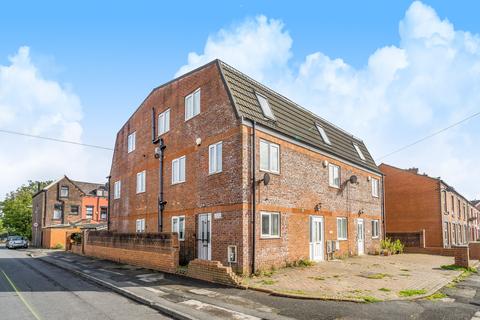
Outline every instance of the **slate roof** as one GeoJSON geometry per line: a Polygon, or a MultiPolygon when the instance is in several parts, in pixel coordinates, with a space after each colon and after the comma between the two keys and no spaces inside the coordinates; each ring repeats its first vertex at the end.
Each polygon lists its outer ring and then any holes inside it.
{"type": "Polygon", "coordinates": [[[97,189],[101,187],[105,188],[105,185],[100,183],[94,183],[86,182],[74,181],[72,180],[73,183],[78,187],[87,195],[95,195],[94,192],[97,189]]]}
{"type": "Polygon", "coordinates": [[[376,172],[380,173],[378,168],[363,141],[359,139],[302,107],[223,62],[216,59],[233,103],[239,116],[255,121],[259,124],[286,135],[293,139],[330,154],[376,172]],[[259,93],[267,99],[275,117],[275,121],[265,117],[255,93],[259,93]],[[323,128],[332,144],[326,144],[322,139],[316,126],[318,124],[323,128]],[[361,159],[355,149],[353,144],[358,145],[366,160],[361,159]]]}

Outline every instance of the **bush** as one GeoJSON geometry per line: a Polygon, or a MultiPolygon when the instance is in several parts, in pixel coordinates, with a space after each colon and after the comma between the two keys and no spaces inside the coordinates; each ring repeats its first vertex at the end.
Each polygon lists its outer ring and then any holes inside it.
{"type": "Polygon", "coordinates": [[[399,239],[395,240],[397,241],[393,241],[389,238],[384,239],[386,240],[381,240],[381,247],[383,251],[386,251],[392,254],[396,254],[403,253],[404,249],[404,243],[403,245],[399,239]]]}
{"type": "Polygon", "coordinates": [[[70,238],[73,243],[77,245],[82,243],[82,234],[80,233],[75,233],[71,234],[70,238]]]}
{"type": "Polygon", "coordinates": [[[52,248],[55,249],[63,249],[64,248],[62,244],[58,243],[52,248]]]}

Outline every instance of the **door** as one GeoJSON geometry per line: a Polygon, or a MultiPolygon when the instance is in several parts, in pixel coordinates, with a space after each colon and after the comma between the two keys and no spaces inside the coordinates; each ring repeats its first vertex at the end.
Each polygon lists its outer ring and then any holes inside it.
{"type": "Polygon", "coordinates": [[[324,261],[324,222],[323,217],[311,216],[310,219],[310,260],[315,261],[324,261]]]}
{"type": "Polygon", "coordinates": [[[205,260],[211,260],[211,214],[210,213],[206,214],[198,214],[198,233],[197,237],[198,247],[198,258],[205,260]]]}
{"type": "Polygon", "coordinates": [[[358,219],[357,222],[357,239],[358,251],[358,255],[363,255],[364,253],[364,223],[363,219],[358,219]]]}

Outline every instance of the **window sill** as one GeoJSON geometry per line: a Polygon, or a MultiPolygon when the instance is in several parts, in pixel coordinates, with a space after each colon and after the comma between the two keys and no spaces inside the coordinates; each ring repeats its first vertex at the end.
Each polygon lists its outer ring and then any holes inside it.
{"type": "Polygon", "coordinates": [[[194,118],[199,115],[200,115],[200,111],[199,113],[194,115],[187,119],[188,118],[185,118],[185,122],[186,122],[194,118]]]}
{"type": "Polygon", "coordinates": [[[166,131],[157,135],[157,138],[159,138],[168,133],[170,130],[169,130],[167,131],[166,131]]]}
{"type": "Polygon", "coordinates": [[[348,238],[337,238],[337,241],[348,241],[348,238]]]}
{"type": "Polygon", "coordinates": [[[146,192],[147,191],[139,191],[141,192],[136,192],[137,196],[139,194],[142,194],[146,192]]]}
{"type": "Polygon", "coordinates": [[[277,171],[272,171],[263,169],[259,169],[260,173],[261,172],[267,173],[275,175],[280,175],[280,171],[276,172],[277,171]]]}
{"type": "Polygon", "coordinates": [[[372,239],[379,239],[379,236],[374,236],[376,237],[372,236],[372,239]]]}
{"type": "Polygon", "coordinates": [[[264,240],[275,239],[279,239],[282,237],[278,236],[261,236],[260,239],[264,240]]]}
{"type": "Polygon", "coordinates": [[[216,172],[210,172],[212,173],[209,172],[208,176],[211,176],[222,173],[224,171],[220,171],[216,172]]]}
{"type": "Polygon", "coordinates": [[[338,189],[336,190],[340,189],[340,186],[337,186],[331,185],[329,183],[329,187],[331,188],[338,189]]]}
{"type": "Polygon", "coordinates": [[[184,181],[181,181],[177,182],[172,182],[171,186],[172,185],[178,185],[186,182],[184,181]]]}

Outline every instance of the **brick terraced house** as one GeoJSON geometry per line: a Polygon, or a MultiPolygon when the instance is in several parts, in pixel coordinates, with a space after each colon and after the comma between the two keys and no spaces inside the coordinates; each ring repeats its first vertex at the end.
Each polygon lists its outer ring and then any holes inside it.
{"type": "Polygon", "coordinates": [[[122,233],[141,232],[176,232],[180,241],[180,261],[185,263],[193,259],[217,260],[241,273],[276,266],[300,259],[323,260],[333,256],[357,255],[377,251],[382,234],[382,175],[362,140],[355,137],[303,108],[219,60],[215,60],[199,68],[154,89],[119,131],[117,135],[111,171],[111,214],[109,218],[109,230],[122,233]]]}
{"type": "Polygon", "coordinates": [[[65,238],[66,232],[83,228],[96,228],[106,225],[108,214],[108,192],[105,184],[74,181],[64,176],[37,192],[33,197],[32,204],[32,245],[38,247],[53,247],[59,243],[65,248],[65,238]]]}
{"type": "Polygon", "coordinates": [[[405,241],[410,246],[423,246],[429,248],[449,248],[453,245],[459,245],[466,244],[470,241],[476,241],[479,237],[479,227],[478,223],[479,209],[447,183],[439,178],[434,178],[424,174],[419,174],[417,168],[401,169],[382,163],[379,167],[384,175],[385,191],[385,228],[387,236],[392,235],[393,238],[403,238],[402,234],[422,234],[424,229],[424,239],[405,241]]]}

